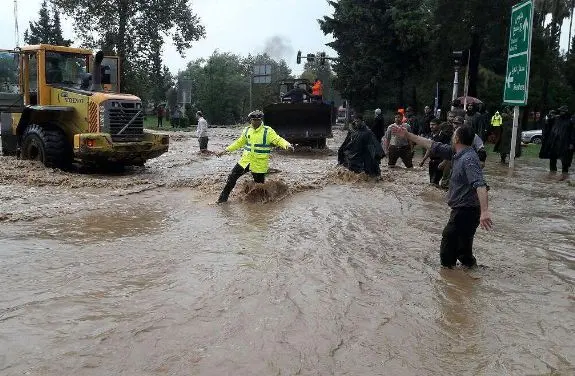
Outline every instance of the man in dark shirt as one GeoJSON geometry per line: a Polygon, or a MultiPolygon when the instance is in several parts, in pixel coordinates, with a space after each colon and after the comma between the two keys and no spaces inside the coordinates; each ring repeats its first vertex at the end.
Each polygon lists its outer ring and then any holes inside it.
{"type": "MultiPolygon", "coordinates": [[[[442,161],[440,157],[431,155],[431,151],[432,150],[428,149],[424,157],[420,163],[420,167],[424,167],[423,166],[425,162],[429,157],[429,171],[430,183],[439,188],[439,184],[443,175],[443,170],[439,166],[442,161]]],[[[429,124],[430,124],[430,137],[432,141],[447,144],[451,141],[451,135],[447,134],[445,131],[440,128],[438,119],[432,119],[429,124]]]]}
{"type": "Polygon", "coordinates": [[[399,135],[405,137],[410,141],[431,150],[431,154],[445,160],[452,160],[452,172],[448,195],[448,205],[452,209],[450,218],[443,232],[440,253],[442,267],[453,268],[458,260],[466,267],[475,267],[477,263],[472,251],[474,235],[479,224],[484,230],[490,230],[493,225],[488,207],[488,200],[487,185],[484,179],[478,155],[472,147],[475,132],[469,126],[463,126],[456,129],[453,135],[452,145],[444,144],[411,134],[404,126],[394,126],[393,131],[399,135]]]}
{"type": "Polygon", "coordinates": [[[305,95],[308,99],[309,98],[313,95],[307,91],[299,86],[295,86],[295,87],[286,93],[282,98],[284,100],[289,99],[291,103],[303,103],[305,95]]]}
{"type": "Polygon", "coordinates": [[[372,126],[370,128],[379,142],[381,143],[382,139],[385,134],[386,130],[386,125],[382,114],[382,110],[379,108],[375,110],[375,118],[374,118],[372,126]]]}
{"type": "Polygon", "coordinates": [[[431,134],[431,128],[430,124],[433,119],[435,119],[435,115],[434,115],[432,110],[429,106],[425,106],[424,110],[423,123],[423,127],[421,133],[422,136],[426,137],[431,134]]]}

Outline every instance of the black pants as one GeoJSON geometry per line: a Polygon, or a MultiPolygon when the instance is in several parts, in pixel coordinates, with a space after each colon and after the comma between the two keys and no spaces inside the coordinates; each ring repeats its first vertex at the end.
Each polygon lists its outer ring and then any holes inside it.
{"type": "Polygon", "coordinates": [[[200,137],[198,138],[199,146],[200,150],[203,151],[207,150],[208,144],[208,137],[200,137]]]}
{"type": "Polygon", "coordinates": [[[162,126],[163,122],[163,118],[162,116],[158,116],[157,119],[157,125],[158,127],[162,126]]]}
{"type": "MultiPolygon", "coordinates": [[[[573,158],[574,152],[572,151],[567,151],[565,155],[561,158],[562,170],[563,173],[567,174],[571,165],[573,158]]],[[[550,158],[550,171],[555,172],[557,171],[557,158],[550,158]]]]}
{"type": "MultiPolygon", "coordinates": [[[[251,171],[249,164],[245,169],[238,164],[236,164],[228,177],[227,182],[223,190],[220,195],[218,202],[223,202],[227,201],[231,192],[235,186],[239,178],[246,173],[251,171]]],[[[256,173],[252,172],[252,176],[255,183],[265,183],[265,173],[256,173]]]]}
{"type": "Polygon", "coordinates": [[[476,265],[476,260],[472,252],[474,236],[479,225],[480,221],[480,207],[465,207],[463,208],[454,208],[452,209],[449,221],[443,231],[440,252],[441,265],[445,267],[454,267],[458,259],[464,266],[471,267],[476,265]]]}
{"type": "Polygon", "coordinates": [[[412,160],[413,156],[411,148],[408,146],[401,146],[397,147],[390,144],[388,152],[388,166],[395,166],[400,157],[404,164],[408,168],[412,168],[413,164],[412,160]]]}
{"type": "Polygon", "coordinates": [[[439,185],[440,182],[443,175],[443,170],[439,169],[439,167],[438,167],[442,160],[440,159],[430,159],[429,164],[429,171],[430,183],[437,185],[439,185]]]}

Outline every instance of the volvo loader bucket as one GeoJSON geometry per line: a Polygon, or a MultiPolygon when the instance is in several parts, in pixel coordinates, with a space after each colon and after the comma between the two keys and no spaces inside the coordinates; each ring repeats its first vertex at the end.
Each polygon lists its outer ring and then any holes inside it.
{"type": "Polygon", "coordinates": [[[311,103],[282,103],[270,104],[264,108],[264,124],[271,127],[282,137],[291,143],[302,146],[310,146],[316,148],[326,148],[326,138],[333,138],[332,131],[333,106],[323,103],[311,103]]]}

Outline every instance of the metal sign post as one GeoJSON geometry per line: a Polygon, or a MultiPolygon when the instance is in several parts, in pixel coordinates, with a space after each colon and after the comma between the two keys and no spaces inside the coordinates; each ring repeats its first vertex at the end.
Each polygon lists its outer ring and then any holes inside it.
{"type": "Polygon", "coordinates": [[[504,103],[514,105],[513,126],[509,167],[514,169],[514,163],[518,133],[519,115],[519,106],[527,106],[528,96],[530,65],[532,32],[534,7],[533,6],[533,0],[527,0],[512,7],[508,52],[506,76],[504,90],[504,103]]]}
{"type": "Polygon", "coordinates": [[[271,81],[272,64],[260,64],[253,66],[253,72],[250,76],[249,97],[249,110],[252,111],[253,109],[253,104],[252,95],[253,87],[252,89],[253,84],[270,84],[272,80],[271,81]]]}
{"type": "Polygon", "coordinates": [[[192,96],[192,88],[193,84],[192,80],[188,79],[179,79],[177,85],[177,98],[178,98],[177,102],[182,105],[191,104],[192,96]]]}

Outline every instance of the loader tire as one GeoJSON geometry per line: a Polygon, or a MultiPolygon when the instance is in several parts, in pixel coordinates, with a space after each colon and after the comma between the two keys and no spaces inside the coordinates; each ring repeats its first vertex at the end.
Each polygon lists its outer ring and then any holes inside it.
{"type": "Polygon", "coordinates": [[[66,168],[72,163],[72,152],[69,144],[63,132],[56,127],[52,126],[41,126],[34,124],[28,126],[25,130],[22,137],[21,155],[21,159],[36,160],[43,163],[46,167],[53,168],[66,168]]]}

